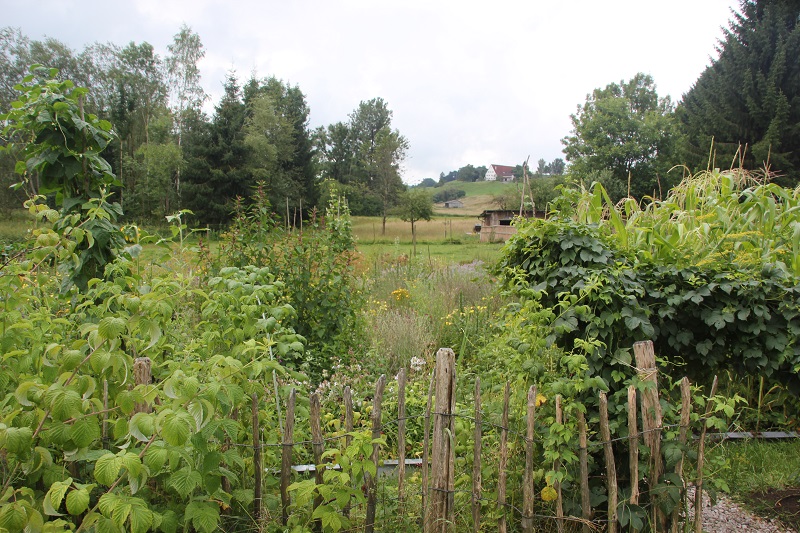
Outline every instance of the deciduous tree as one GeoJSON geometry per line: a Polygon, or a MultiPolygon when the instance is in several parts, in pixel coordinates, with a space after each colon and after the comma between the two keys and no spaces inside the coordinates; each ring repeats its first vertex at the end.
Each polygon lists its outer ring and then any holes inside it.
{"type": "MultiPolygon", "coordinates": [[[[182,151],[182,139],[188,112],[199,110],[207,96],[200,84],[200,74],[198,63],[205,55],[205,51],[200,36],[184,23],[173,39],[173,43],[167,46],[169,53],[165,62],[169,91],[170,106],[174,119],[178,149],[182,151]]],[[[180,196],[180,170],[175,174],[175,192],[180,196]]]]}
{"type": "Polygon", "coordinates": [[[408,190],[400,197],[400,201],[397,210],[398,214],[403,221],[410,222],[412,227],[412,238],[413,254],[416,255],[416,222],[420,220],[430,221],[433,215],[433,203],[431,197],[428,192],[423,189],[413,188],[408,190]]]}
{"type": "Polygon", "coordinates": [[[612,83],[603,88],[596,89],[586,97],[586,102],[571,116],[573,128],[571,135],[562,139],[567,160],[571,162],[571,174],[585,180],[601,178],[601,181],[612,181],[611,185],[604,183],[610,191],[626,191],[634,197],[657,196],[668,187],[670,182],[666,173],[674,163],[678,134],[675,123],[672,103],[669,97],[659,97],[652,77],[640,73],[627,82],[612,83]]]}

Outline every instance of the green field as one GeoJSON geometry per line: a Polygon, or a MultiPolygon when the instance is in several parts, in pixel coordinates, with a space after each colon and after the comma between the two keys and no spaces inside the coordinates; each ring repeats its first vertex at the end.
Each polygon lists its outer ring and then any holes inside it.
{"type": "MultiPolygon", "coordinates": [[[[425,262],[431,265],[468,264],[476,261],[487,264],[496,260],[504,243],[483,243],[473,242],[458,244],[449,244],[445,242],[434,243],[418,244],[417,249],[417,260],[425,262]]],[[[411,245],[403,244],[397,245],[379,242],[377,243],[358,243],[357,247],[362,257],[362,263],[365,270],[379,272],[387,266],[398,263],[405,263],[412,255],[411,245]]]]}
{"type": "MultiPolygon", "coordinates": [[[[417,239],[418,244],[425,242],[478,242],[478,235],[473,233],[474,226],[480,221],[474,216],[436,216],[429,221],[420,221],[416,223],[417,239]]],[[[385,234],[383,230],[381,217],[352,217],[353,231],[359,243],[391,243],[398,242],[403,244],[412,242],[411,224],[393,216],[387,219],[385,234]]]]}

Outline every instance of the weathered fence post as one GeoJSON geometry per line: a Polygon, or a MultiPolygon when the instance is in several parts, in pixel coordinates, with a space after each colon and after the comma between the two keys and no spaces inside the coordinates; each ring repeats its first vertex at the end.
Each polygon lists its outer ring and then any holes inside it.
{"type": "Polygon", "coordinates": [[[608,403],[606,394],[600,391],[599,396],[600,401],[599,406],[601,437],[603,443],[606,466],[607,487],[608,493],[608,533],[616,533],[617,529],[617,514],[618,496],[617,479],[608,418],[608,403]]]}
{"type": "Polygon", "coordinates": [[[428,518],[430,510],[429,478],[430,432],[430,424],[432,401],[434,387],[436,375],[436,369],[435,366],[429,384],[424,422],[423,456],[422,475],[422,505],[423,527],[425,532],[430,531],[430,526],[428,518]]]}
{"type": "MultiPolygon", "coordinates": [[[[343,398],[345,406],[345,430],[347,435],[345,438],[345,448],[349,447],[353,438],[351,434],[353,431],[353,413],[352,394],[349,386],[345,386],[343,394],[343,398]]],[[[350,512],[351,508],[349,500],[343,510],[344,515],[348,518],[350,517],[350,512]]]]}
{"type": "MultiPolygon", "coordinates": [[[[642,413],[643,439],[645,444],[650,450],[650,455],[648,481],[648,489],[656,500],[661,498],[654,493],[653,489],[657,484],[663,472],[663,464],[660,447],[661,441],[662,414],[659,399],[657,372],[654,349],[652,341],[640,341],[633,345],[638,375],[642,381],[653,383],[642,391],[642,413]]],[[[666,517],[657,502],[652,505],[652,518],[654,527],[663,532],[666,528],[666,517]]]]}
{"type": "MultiPolygon", "coordinates": [[[[564,527],[563,497],[562,493],[561,484],[557,479],[554,482],[554,487],[557,493],[556,506],[557,529],[559,533],[563,533],[564,527]]],[[[555,412],[556,424],[562,425],[564,423],[563,414],[562,397],[560,394],[555,397],[555,412]]],[[[560,459],[556,459],[553,466],[554,472],[558,473],[560,469],[561,463],[560,459]]]]}
{"type": "MultiPolygon", "coordinates": [[[[148,385],[152,382],[151,373],[151,359],[148,357],[137,357],[134,361],[133,367],[134,381],[136,386],[143,385],[148,385]]],[[[141,412],[148,413],[150,412],[150,406],[146,403],[137,403],[134,408],[134,412],[137,413],[141,412]]]]}
{"type": "Polygon", "coordinates": [[[256,393],[252,393],[251,397],[252,403],[253,452],[254,480],[253,520],[258,525],[261,516],[262,500],[262,473],[263,471],[261,458],[260,429],[258,403],[258,397],[256,393]]]}
{"type": "MultiPolygon", "coordinates": [[[[319,485],[323,484],[323,479],[324,467],[322,464],[322,456],[324,452],[324,441],[321,426],[321,412],[319,396],[315,391],[310,397],[310,421],[312,440],[312,450],[315,466],[315,483],[319,485]]],[[[315,498],[313,504],[314,511],[324,502],[322,497],[319,493],[315,498]]],[[[322,522],[318,519],[314,521],[314,531],[322,532],[322,522]]]]}
{"type": "Polygon", "coordinates": [[[532,533],[534,529],[533,523],[534,505],[534,484],[533,479],[534,457],[534,429],[537,389],[535,385],[529,388],[527,398],[527,421],[525,447],[526,459],[523,486],[523,507],[522,528],[525,533],[532,533]]]}
{"type": "Polygon", "coordinates": [[[455,427],[453,413],[455,401],[455,354],[450,348],[440,348],[436,356],[436,384],[432,460],[432,493],[430,499],[430,510],[428,514],[429,532],[447,532],[453,523],[454,515],[453,500],[454,482],[454,465],[452,460],[454,452],[455,427]]]}
{"type": "Polygon", "coordinates": [[[482,483],[481,462],[482,432],[482,425],[481,402],[480,377],[476,377],[474,401],[475,417],[473,463],[472,492],[472,506],[473,532],[478,533],[480,529],[480,520],[482,483]]]}
{"type": "Polygon", "coordinates": [[[280,487],[282,506],[282,524],[287,526],[288,520],[288,513],[291,502],[288,490],[291,479],[292,453],[293,444],[293,432],[295,416],[296,390],[292,389],[289,396],[286,413],[282,443],[281,480],[280,487]]]}
{"type": "Polygon", "coordinates": [[[506,533],[507,529],[506,510],[506,492],[508,448],[507,444],[508,436],[509,403],[510,397],[510,384],[506,381],[504,396],[503,411],[501,425],[500,448],[500,455],[498,471],[498,509],[499,513],[498,530],[501,533],[506,533]]]}
{"type": "Polygon", "coordinates": [[[589,483],[588,460],[588,443],[587,428],[584,413],[578,409],[578,419],[579,441],[580,453],[579,457],[580,465],[580,469],[581,509],[584,522],[582,529],[584,533],[589,533],[590,529],[589,522],[592,518],[592,514],[589,483]]]}
{"type": "Polygon", "coordinates": [[[683,465],[685,454],[683,448],[687,442],[691,411],[691,393],[689,379],[685,377],[681,381],[681,399],[682,397],[679,437],[679,441],[681,445],[681,456],[674,470],[682,482],[680,487],[681,495],[681,505],[676,505],[673,511],[671,521],[671,532],[678,533],[678,525],[680,511],[686,496],[686,485],[683,474],[683,465]]]}
{"type": "Polygon", "coordinates": [[[628,389],[628,423],[629,435],[628,439],[629,445],[629,461],[631,484],[631,492],[629,500],[631,504],[638,505],[639,501],[639,471],[638,467],[639,455],[639,451],[638,447],[639,441],[637,407],[637,394],[635,386],[631,385],[628,389]]]}
{"type": "MultiPolygon", "coordinates": [[[[367,492],[367,502],[365,530],[366,533],[372,533],[374,528],[377,500],[377,475],[380,445],[374,442],[372,454],[372,461],[375,467],[376,475],[374,476],[368,473],[365,476],[367,492]]],[[[372,440],[380,439],[381,433],[381,415],[382,399],[386,380],[385,375],[381,375],[377,382],[375,394],[373,399],[372,420],[372,440]]]]}
{"type": "Polygon", "coordinates": [[[707,400],[705,414],[701,422],[701,431],[699,441],[697,460],[697,479],[695,485],[695,500],[694,509],[695,515],[694,520],[694,529],[696,533],[702,533],[702,517],[703,513],[702,500],[703,475],[704,459],[705,439],[707,428],[707,419],[710,414],[712,407],[712,403],[711,399],[715,396],[718,383],[718,379],[715,375],[712,385],[710,393],[707,400]]]}

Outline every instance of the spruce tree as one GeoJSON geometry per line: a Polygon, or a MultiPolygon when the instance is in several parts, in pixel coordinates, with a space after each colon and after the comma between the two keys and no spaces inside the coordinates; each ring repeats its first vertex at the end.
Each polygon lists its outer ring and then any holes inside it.
{"type": "Polygon", "coordinates": [[[717,48],[718,56],[683,97],[678,113],[686,137],[685,162],[694,170],[743,164],[747,168],[763,168],[766,163],[785,185],[796,184],[800,179],[800,53],[800,0],[745,0],[734,14],[717,48]]]}

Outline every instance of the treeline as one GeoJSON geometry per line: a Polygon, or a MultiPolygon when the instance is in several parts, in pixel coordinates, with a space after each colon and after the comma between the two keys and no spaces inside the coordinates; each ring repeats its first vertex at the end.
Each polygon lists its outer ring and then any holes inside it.
{"type": "MultiPolygon", "coordinates": [[[[115,199],[121,203],[127,219],[139,221],[163,221],[165,216],[183,209],[193,210],[198,224],[220,225],[230,221],[237,197],[249,198],[257,184],[263,183],[275,212],[296,217],[327,201],[326,179],[335,180],[349,201],[353,214],[384,215],[397,204],[404,187],[400,177],[400,166],[408,148],[408,141],[391,126],[392,113],[381,97],[362,102],[346,121],[313,130],[309,127],[310,108],[301,89],[274,77],[238,79],[235,72],[229,72],[224,83],[224,93],[210,117],[203,110],[208,98],[201,86],[198,64],[205,54],[200,36],[183,25],[162,58],[149,43],[130,43],[123,47],[111,43],[90,45],[78,53],[56,39],[32,40],[13,27],[0,29],[0,110],[8,110],[21,93],[14,87],[21,83],[34,63],[58,70],[58,79],[68,79],[89,90],[82,99],[83,110],[112,123],[116,137],[103,154],[116,176],[115,199]]],[[[32,175],[25,181],[25,190],[11,191],[8,187],[20,178],[13,171],[17,158],[12,150],[4,150],[0,160],[0,207],[17,208],[28,194],[47,194],[32,175]]],[[[3,146],[14,145],[14,139],[2,138],[3,146]]]]}
{"type": "Polygon", "coordinates": [[[587,184],[601,182],[614,200],[630,195],[639,200],[646,197],[665,198],[670,188],[680,182],[683,175],[716,168],[758,170],[782,186],[795,187],[800,181],[800,73],[800,3],[759,0],[742,0],[717,47],[718,55],[677,103],[658,95],[653,77],[640,73],[628,80],[595,89],[572,117],[573,132],[562,140],[571,175],[587,184]]]}
{"type": "MultiPolygon", "coordinates": [[[[476,167],[470,164],[468,164],[456,170],[453,170],[447,173],[441,171],[438,182],[431,178],[427,178],[421,181],[419,185],[423,187],[439,187],[447,183],[454,181],[470,182],[483,181],[488,170],[487,166],[480,166],[476,167]]],[[[539,159],[535,169],[529,168],[528,171],[530,176],[559,176],[563,174],[566,168],[564,160],[560,158],[556,158],[551,162],[547,162],[543,159],[539,159]]],[[[518,164],[514,166],[514,175],[515,179],[522,178],[524,171],[524,164],[518,164]]],[[[443,200],[437,200],[435,196],[433,201],[445,201],[453,198],[446,198],[443,200]]]]}

